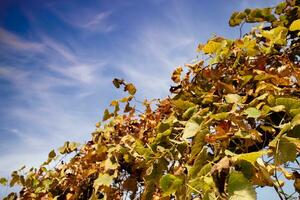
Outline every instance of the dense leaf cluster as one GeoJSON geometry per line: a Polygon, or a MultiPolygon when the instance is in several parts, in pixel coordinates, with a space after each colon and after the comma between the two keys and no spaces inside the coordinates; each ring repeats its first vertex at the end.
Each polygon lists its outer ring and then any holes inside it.
{"type": "Polygon", "coordinates": [[[47,167],[59,157],[55,151],[51,151],[47,160],[37,169],[33,168],[26,172],[21,170],[13,172],[11,181],[0,179],[2,184],[21,185],[22,189],[19,194],[12,193],[6,199],[46,199],[88,199],[92,200],[101,199],[203,199],[207,200],[224,199],[256,199],[255,187],[273,187],[280,199],[295,199],[300,191],[299,153],[300,149],[300,107],[300,0],[288,0],[272,8],[252,9],[234,13],[229,22],[232,27],[247,22],[265,22],[254,28],[248,33],[235,40],[215,36],[205,44],[199,45],[198,50],[208,58],[186,65],[185,69],[178,67],[171,75],[175,85],[170,88],[172,96],[162,100],[144,101],[145,112],[136,112],[134,105],[136,89],[133,84],[117,79],[113,81],[117,88],[124,87],[130,96],[110,102],[114,111],[105,110],[103,124],[98,123],[90,141],[81,146],[72,142],[67,142],[59,150],[60,154],[73,155],[67,163],[58,161],[56,166],[47,167]],[[286,181],[294,182],[295,193],[289,195],[282,189],[286,181]]]}

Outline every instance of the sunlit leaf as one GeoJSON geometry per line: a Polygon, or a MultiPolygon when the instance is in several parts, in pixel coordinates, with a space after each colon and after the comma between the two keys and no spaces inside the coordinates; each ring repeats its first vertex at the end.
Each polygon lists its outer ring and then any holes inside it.
{"type": "Polygon", "coordinates": [[[241,99],[242,99],[241,96],[240,96],[237,94],[227,94],[225,97],[226,102],[229,103],[240,103],[241,99]]]}
{"type": "Polygon", "coordinates": [[[184,128],[182,137],[183,139],[187,139],[192,137],[196,135],[200,130],[200,127],[201,119],[196,117],[194,118],[192,118],[188,121],[187,122],[185,128],[184,128]]]}
{"type": "Polygon", "coordinates": [[[229,199],[232,200],[255,200],[256,198],[256,193],[251,183],[246,179],[242,173],[235,171],[234,171],[230,173],[228,183],[228,187],[229,199]]]}
{"type": "Polygon", "coordinates": [[[99,187],[103,185],[104,186],[110,186],[113,182],[113,177],[107,174],[104,174],[100,173],[97,178],[94,182],[93,186],[96,191],[97,191],[99,187]]]}
{"type": "Polygon", "coordinates": [[[244,160],[248,162],[249,162],[254,165],[257,159],[261,157],[263,155],[267,153],[266,151],[259,151],[255,152],[247,153],[240,154],[234,157],[239,160],[244,160]]]}
{"type": "Polygon", "coordinates": [[[285,27],[279,26],[275,28],[270,30],[271,31],[264,31],[262,32],[262,36],[266,38],[270,41],[270,45],[278,44],[279,45],[285,45],[286,43],[286,36],[288,32],[288,29],[285,27]]]}
{"type": "Polygon", "coordinates": [[[300,19],[296,19],[298,20],[293,21],[289,28],[290,31],[295,31],[300,30],[300,19]]]}
{"type": "Polygon", "coordinates": [[[130,95],[134,95],[136,93],[136,89],[134,85],[131,83],[127,84],[126,83],[124,90],[129,92],[130,95]]]}
{"type": "Polygon", "coordinates": [[[226,42],[225,40],[218,42],[217,42],[210,40],[207,44],[203,46],[202,51],[205,53],[210,54],[215,53],[223,47],[224,47],[225,44],[226,46],[226,42]]]}
{"type": "Polygon", "coordinates": [[[261,111],[254,107],[249,107],[251,108],[247,108],[244,112],[247,116],[247,117],[251,118],[255,118],[255,119],[260,117],[261,115],[261,111]]]}

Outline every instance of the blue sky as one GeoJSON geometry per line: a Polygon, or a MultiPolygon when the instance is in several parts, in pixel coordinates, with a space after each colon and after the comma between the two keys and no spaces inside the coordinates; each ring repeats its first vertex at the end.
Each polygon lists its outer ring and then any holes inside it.
{"type": "MultiPolygon", "coordinates": [[[[124,95],[113,87],[111,80],[116,77],[122,78],[137,85],[139,99],[150,98],[160,98],[168,95],[168,89],[171,84],[170,75],[174,67],[190,62],[197,57],[195,50],[198,44],[205,41],[211,37],[213,33],[235,39],[239,34],[238,28],[230,28],[227,24],[230,14],[235,11],[250,7],[259,7],[275,5],[279,0],[212,0],[208,1],[200,0],[127,0],[70,1],[54,0],[50,1],[30,0],[23,1],[9,0],[2,0],[0,4],[0,153],[0,176],[7,176],[9,172],[16,169],[24,164],[28,166],[37,166],[46,159],[48,151],[61,145],[67,140],[82,142],[88,140],[96,122],[100,120],[104,109],[111,101],[124,95]]],[[[271,197],[272,193],[260,192],[260,198],[271,197]]]]}

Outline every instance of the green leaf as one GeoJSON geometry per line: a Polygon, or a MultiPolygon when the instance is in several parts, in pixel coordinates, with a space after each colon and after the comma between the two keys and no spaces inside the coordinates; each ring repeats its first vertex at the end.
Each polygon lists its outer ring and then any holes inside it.
{"type": "Polygon", "coordinates": [[[248,180],[252,178],[256,170],[256,165],[254,165],[249,162],[245,160],[240,160],[240,161],[236,163],[239,168],[239,169],[248,180]]]}
{"type": "Polygon", "coordinates": [[[222,120],[227,119],[230,113],[228,112],[222,112],[220,113],[214,114],[210,116],[212,119],[218,120],[222,120]]]}
{"type": "Polygon", "coordinates": [[[260,9],[256,8],[254,9],[245,9],[245,13],[247,14],[246,18],[246,22],[252,23],[257,22],[265,22],[263,21],[271,22],[277,19],[275,17],[272,13],[272,8],[266,8],[260,9]]]}
{"type": "Polygon", "coordinates": [[[285,45],[286,43],[286,36],[288,32],[288,29],[285,27],[279,26],[277,27],[272,29],[268,31],[264,31],[262,32],[262,36],[268,39],[270,43],[271,46],[275,44],[281,45],[285,45]]]}
{"type": "Polygon", "coordinates": [[[291,129],[292,129],[297,126],[300,125],[300,114],[298,114],[292,119],[291,124],[291,129]]]}
{"type": "Polygon", "coordinates": [[[203,200],[215,200],[219,199],[217,198],[215,193],[213,192],[209,192],[205,193],[205,194],[203,198],[203,200]]]}
{"type": "Polygon", "coordinates": [[[275,9],[275,13],[279,15],[283,12],[283,10],[286,6],[287,3],[286,2],[282,2],[278,4],[275,9]]]}
{"type": "Polygon", "coordinates": [[[229,103],[236,103],[236,104],[241,102],[242,97],[237,94],[227,94],[225,97],[226,102],[229,103]]]}
{"type": "Polygon", "coordinates": [[[13,171],[11,175],[12,179],[11,177],[10,183],[10,187],[13,187],[15,184],[20,183],[20,177],[17,171],[13,171]]]}
{"type": "MultiPolygon", "coordinates": [[[[209,193],[216,194],[214,188],[215,188],[215,184],[212,176],[203,176],[201,177],[199,176],[193,179],[189,180],[188,185],[191,189],[192,188],[193,193],[199,193],[203,192],[204,193],[209,193]],[[201,192],[199,192],[200,190],[201,192]]],[[[214,199],[210,199],[212,200],[216,200],[216,198],[214,199]]]]}
{"type": "Polygon", "coordinates": [[[182,116],[184,120],[185,119],[188,120],[189,119],[198,111],[197,106],[193,106],[195,107],[191,107],[186,110],[183,114],[182,116]]]}
{"type": "Polygon", "coordinates": [[[261,157],[263,155],[267,153],[267,152],[263,150],[261,151],[254,152],[241,154],[235,156],[236,159],[240,160],[244,160],[248,162],[249,162],[254,165],[257,159],[261,157]]]}
{"type": "Polygon", "coordinates": [[[295,31],[300,30],[300,19],[296,19],[298,20],[293,21],[290,26],[289,29],[291,31],[295,31]]]}
{"type": "Polygon", "coordinates": [[[101,120],[105,121],[112,117],[114,115],[111,113],[109,113],[108,109],[105,109],[103,117],[103,119],[101,120]]]}
{"type": "Polygon", "coordinates": [[[164,194],[164,196],[167,196],[174,193],[182,186],[183,182],[183,181],[180,177],[170,174],[165,174],[160,180],[160,186],[164,194]]]}
{"type": "Polygon", "coordinates": [[[206,144],[205,139],[205,135],[209,133],[209,130],[207,128],[203,128],[205,129],[202,129],[198,132],[193,140],[193,144],[191,149],[191,153],[190,160],[193,160],[198,153],[200,153],[204,145],[206,144]]]}
{"type": "Polygon", "coordinates": [[[113,83],[116,88],[120,88],[120,85],[123,84],[124,84],[124,80],[115,78],[114,80],[113,78],[113,83]]]}
{"type": "Polygon", "coordinates": [[[293,161],[296,159],[297,151],[297,147],[293,140],[290,140],[289,137],[280,137],[282,138],[278,139],[275,151],[275,156],[274,154],[276,164],[281,164],[285,163],[289,161],[293,161]]]}
{"type": "Polygon", "coordinates": [[[256,198],[256,193],[252,185],[248,180],[241,172],[234,171],[230,173],[228,183],[228,187],[229,199],[232,200],[255,200],[256,198]]]}
{"type": "Polygon", "coordinates": [[[177,118],[173,115],[169,116],[166,120],[164,120],[157,125],[158,136],[157,137],[158,139],[159,134],[165,135],[167,136],[171,134],[172,130],[173,123],[175,123],[177,119],[175,119],[177,118]]]}
{"type": "Polygon", "coordinates": [[[251,75],[244,75],[246,76],[241,76],[241,78],[243,82],[241,86],[243,87],[245,85],[254,77],[251,75]]]}
{"type": "Polygon", "coordinates": [[[235,26],[240,25],[241,22],[245,19],[246,15],[244,12],[233,12],[230,18],[229,23],[230,26],[235,26]]]}
{"type": "Polygon", "coordinates": [[[177,100],[173,100],[172,102],[175,106],[177,108],[183,111],[185,111],[190,108],[195,106],[195,104],[189,101],[181,100],[183,99],[179,99],[177,100]]]}
{"type": "Polygon", "coordinates": [[[7,183],[8,182],[6,178],[0,178],[0,185],[1,185],[5,186],[7,183]]]}
{"type": "Polygon", "coordinates": [[[198,131],[199,133],[200,127],[201,119],[196,117],[191,118],[189,121],[187,121],[185,128],[184,128],[182,137],[183,139],[187,139],[195,136],[198,131]]]}
{"type": "Polygon", "coordinates": [[[137,140],[136,141],[133,146],[135,151],[140,155],[141,155],[145,158],[143,159],[148,159],[149,157],[152,153],[151,149],[144,147],[143,143],[141,141],[137,140]]]}
{"type": "Polygon", "coordinates": [[[251,108],[247,108],[244,112],[247,116],[249,118],[254,118],[256,119],[261,116],[261,111],[254,107],[249,107],[251,108]]]}
{"type": "Polygon", "coordinates": [[[189,177],[192,178],[196,176],[197,174],[202,168],[206,163],[208,159],[207,153],[207,149],[205,148],[202,149],[202,150],[197,156],[192,167],[188,170],[189,177]]]}
{"type": "Polygon", "coordinates": [[[285,106],[286,111],[293,116],[295,116],[296,113],[297,115],[298,108],[300,108],[300,101],[299,99],[284,97],[279,97],[281,98],[277,98],[275,102],[276,105],[281,105],[285,106]],[[297,110],[295,110],[296,108],[297,110]]]}
{"type": "Polygon", "coordinates": [[[297,109],[291,109],[289,110],[292,117],[293,116],[294,117],[295,116],[299,114],[300,114],[300,108],[295,108],[297,109]]]}
{"type": "Polygon", "coordinates": [[[285,107],[283,105],[279,105],[277,106],[271,107],[270,110],[272,110],[274,112],[279,112],[284,111],[285,107]]]}
{"type": "Polygon", "coordinates": [[[264,131],[268,133],[271,133],[272,134],[276,132],[276,130],[271,126],[267,126],[261,125],[260,128],[264,131]]]}
{"type": "Polygon", "coordinates": [[[263,94],[257,97],[256,99],[259,100],[263,100],[270,94],[266,93],[264,94],[263,94]]]}
{"type": "Polygon", "coordinates": [[[49,151],[48,158],[53,159],[56,155],[55,150],[52,150],[50,153],[49,151]]]}

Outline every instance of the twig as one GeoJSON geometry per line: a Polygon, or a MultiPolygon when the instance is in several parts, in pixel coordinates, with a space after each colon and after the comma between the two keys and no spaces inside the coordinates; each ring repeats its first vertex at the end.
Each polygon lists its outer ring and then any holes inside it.
{"type": "Polygon", "coordinates": [[[276,191],[282,200],[285,200],[283,199],[287,200],[288,198],[287,199],[286,195],[283,190],[278,179],[277,173],[277,169],[275,169],[275,175],[274,176],[279,187],[280,191],[279,192],[277,185],[276,188],[274,184],[274,186],[276,191]],[[280,195],[282,194],[284,197],[284,198],[280,195]]]}
{"type": "Polygon", "coordinates": [[[242,30],[243,26],[245,23],[245,21],[240,25],[239,30],[240,35],[239,37],[241,40],[242,36],[242,30]]]}

